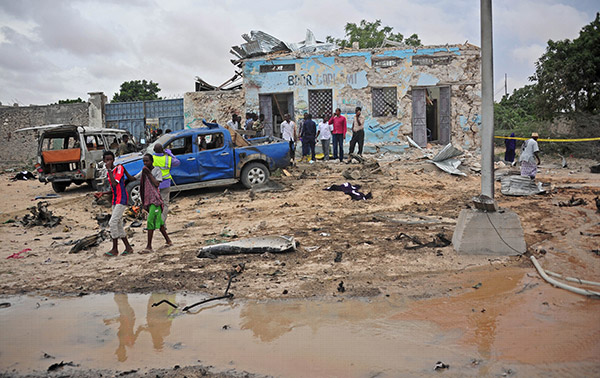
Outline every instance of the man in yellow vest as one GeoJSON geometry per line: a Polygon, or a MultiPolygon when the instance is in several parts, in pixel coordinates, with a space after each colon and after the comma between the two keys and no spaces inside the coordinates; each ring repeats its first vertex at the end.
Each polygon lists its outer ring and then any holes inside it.
{"type": "Polygon", "coordinates": [[[163,180],[159,185],[160,196],[164,202],[162,216],[163,222],[166,226],[166,220],[169,208],[170,189],[172,178],[170,172],[170,168],[180,166],[180,161],[173,155],[169,149],[163,149],[163,147],[160,143],[156,143],[154,147],[153,165],[161,170],[163,180]]]}

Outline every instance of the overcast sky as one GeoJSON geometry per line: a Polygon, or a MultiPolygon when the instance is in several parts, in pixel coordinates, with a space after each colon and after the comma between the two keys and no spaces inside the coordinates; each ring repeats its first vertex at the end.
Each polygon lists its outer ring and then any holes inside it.
{"type": "MultiPolygon", "coordinates": [[[[304,39],[306,28],[311,29],[320,41],[328,35],[343,37],[345,23],[380,20],[406,36],[417,33],[424,45],[472,43],[480,46],[479,0],[419,1],[397,0],[330,0],[278,1],[259,0],[249,1],[217,0],[90,0],[68,1],[0,0],[0,101],[3,105],[17,103],[21,105],[54,103],[61,99],[80,97],[87,101],[88,92],[103,91],[110,99],[124,81],[145,79],[157,82],[162,90],[159,95],[168,98],[181,98],[185,92],[194,91],[194,79],[196,75],[217,86],[233,75],[234,67],[230,62],[230,47],[244,42],[240,35],[255,29],[262,30],[282,40],[297,42],[304,39]]],[[[544,51],[547,40],[576,39],[581,28],[592,21],[600,7],[597,0],[503,0],[494,2],[494,63],[497,98],[503,93],[504,73],[508,74],[509,92],[528,83],[528,77],[534,73],[534,63],[544,51]]]]}

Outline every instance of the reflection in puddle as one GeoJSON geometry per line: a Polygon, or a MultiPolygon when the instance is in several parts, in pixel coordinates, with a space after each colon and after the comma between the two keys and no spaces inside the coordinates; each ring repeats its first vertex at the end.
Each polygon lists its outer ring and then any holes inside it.
{"type": "Polygon", "coordinates": [[[79,369],[101,369],[128,370],[193,365],[213,365],[217,371],[230,369],[286,377],[327,376],[378,376],[385,377],[430,375],[434,364],[440,360],[451,365],[451,370],[444,373],[463,376],[500,375],[509,368],[523,376],[537,375],[560,376],[566,372],[576,375],[593,375],[600,366],[600,321],[598,317],[600,302],[581,298],[546,285],[516,294],[528,279],[521,271],[475,277],[484,284],[477,290],[471,288],[472,283],[465,281],[463,291],[458,296],[411,302],[398,296],[374,298],[370,300],[344,299],[253,302],[223,301],[212,303],[186,315],[165,304],[152,308],[153,303],[166,299],[180,305],[203,299],[198,296],[166,294],[117,294],[55,299],[28,297],[14,297],[1,300],[13,303],[10,308],[0,309],[0,373],[15,370],[22,373],[34,370],[45,371],[52,363],[69,360],[80,365],[79,369]],[[45,352],[54,359],[43,358],[45,352]]]}
{"type": "Polygon", "coordinates": [[[127,352],[126,347],[132,348],[139,336],[143,332],[148,332],[151,336],[153,348],[157,351],[162,351],[165,339],[170,333],[172,319],[172,315],[176,310],[170,306],[160,306],[154,307],[151,305],[164,299],[172,302],[176,302],[176,295],[172,294],[162,294],[154,293],[149,296],[146,312],[146,324],[138,326],[134,333],[136,319],[135,312],[129,303],[127,294],[114,294],[114,300],[118,308],[119,316],[115,318],[104,319],[104,324],[109,325],[115,322],[119,323],[117,334],[119,344],[115,352],[118,361],[123,362],[127,360],[127,352]]]}

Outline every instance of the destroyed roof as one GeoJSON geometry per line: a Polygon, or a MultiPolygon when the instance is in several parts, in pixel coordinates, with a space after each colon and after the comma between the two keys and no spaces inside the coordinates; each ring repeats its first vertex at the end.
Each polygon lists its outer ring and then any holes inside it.
{"type": "Polygon", "coordinates": [[[296,43],[282,41],[262,31],[258,31],[254,30],[250,32],[250,36],[243,34],[242,37],[247,42],[237,46],[232,46],[231,53],[240,59],[244,59],[277,52],[299,52],[310,53],[320,51],[332,51],[339,48],[338,44],[317,41],[311,30],[307,29],[305,38],[303,41],[296,43]]]}
{"type": "Polygon", "coordinates": [[[471,44],[467,41],[463,44],[450,44],[430,46],[422,46],[416,47],[407,45],[402,42],[398,42],[385,39],[381,47],[375,48],[362,49],[350,48],[341,48],[336,44],[317,41],[311,30],[307,29],[305,40],[297,43],[286,42],[278,39],[262,31],[251,31],[250,36],[246,34],[241,35],[247,42],[238,46],[232,46],[230,52],[238,58],[237,60],[231,60],[233,64],[239,67],[243,60],[265,55],[274,55],[283,56],[291,54],[310,54],[316,52],[321,52],[330,55],[337,53],[337,50],[341,50],[345,53],[356,51],[370,51],[405,50],[423,51],[427,49],[436,48],[446,48],[457,47],[464,51],[469,49],[480,50],[479,47],[471,44]]]}

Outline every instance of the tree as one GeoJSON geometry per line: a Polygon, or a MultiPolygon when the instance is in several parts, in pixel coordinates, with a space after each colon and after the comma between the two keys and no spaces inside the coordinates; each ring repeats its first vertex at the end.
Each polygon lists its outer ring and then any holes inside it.
{"type": "Polygon", "coordinates": [[[158,85],[158,84],[151,81],[141,80],[135,80],[122,83],[120,87],[120,92],[113,95],[112,102],[123,102],[140,101],[155,100],[162,99],[157,94],[161,90],[158,85]]]}
{"type": "Polygon", "coordinates": [[[330,43],[335,43],[342,47],[351,47],[353,42],[359,42],[360,48],[372,48],[381,47],[385,39],[397,42],[403,42],[407,45],[412,46],[420,46],[421,42],[417,34],[412,34],[409,38],[405,39],[401,33],[392,33],[393,28],[388,26],[381,28],[381,20],[377,20],[373,22],[362,20],[359,25],[352,23],[347,23],[345,27],[346,39],[337,39],[330,36],[326,36],[326,41],[330,43]]]}
{"type": "Polygon", "coordinates": [[[519,128],[524,125],[538,120],[535,114],[535,98],[536,94],[534,85],[527,85],[513,91],[512,95],[505,95],[500,102],[495,104],[494,109],[494,125],[495,129],[504,130],[514,130],[519,128]]]}
{"type": "Polygon", "coordinates": [[[549,119],[560,113],[583,112],[593,114],[598,114],[600,110],[600,13],[597,13],[594,21],[582,28],[578,37],[573,40],[549,41],[545,52],[535,64],[536,68],[535,74],[530,79],[534,84],[536,94],[535,103],[536,112],[543,118],[549,119]]]}
{"type": "Polygon", "coordinates": [[[84,101],[79,97],[76,99],[70,99],[60,100],[59,99],[58,104],[66,104],[79,103],[83,103],[84,101]]]}

